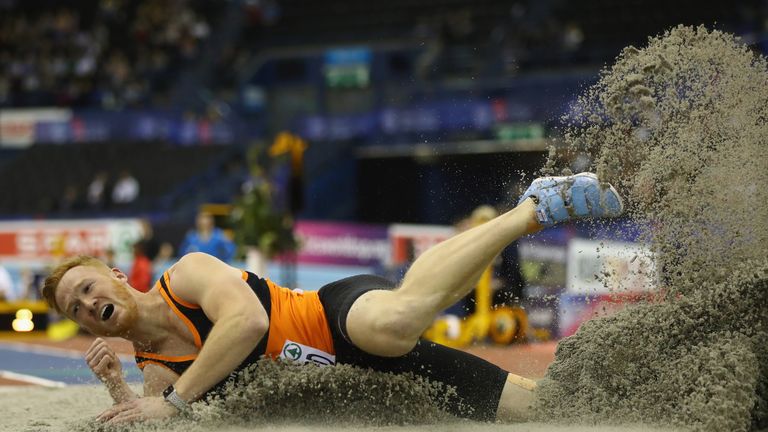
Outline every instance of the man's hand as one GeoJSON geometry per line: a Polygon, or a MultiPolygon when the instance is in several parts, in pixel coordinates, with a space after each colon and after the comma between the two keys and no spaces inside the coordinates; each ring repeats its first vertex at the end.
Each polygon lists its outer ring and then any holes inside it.
{"type": "Polygon", "coordinates": [[[100,414],[97,418],[97,420],[111,424],[121,424],[172,417],[179,413],[178,409],[166,401],[161,397],[144,397],[116,405],[100,414]]]}
{"type": "Polygon", "coordinates": [[[98,378],[108,387],[114,387],[123,381],[122,371],[122,365],[118,357],[105,341],[101,338],[97,338],[86,352],[85,358],[88,365],[98,378]]]}
{"type": "Polygon", "coordinates": [[[135,399],[138,397],[130,388],[124,379],[122,373],[122,365],[119,358],[103,339],[97,338],[88,350],[85,358],[88,365],[95,374],[106,386],[115,403],[120,403],[135,399]]]}

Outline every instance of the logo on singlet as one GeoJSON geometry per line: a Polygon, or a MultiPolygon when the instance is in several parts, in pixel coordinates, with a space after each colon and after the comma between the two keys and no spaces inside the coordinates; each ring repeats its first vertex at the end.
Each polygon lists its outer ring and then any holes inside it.
{"type": "Polygon", "coordinates": [[[302,353],[302,349],[298,344],[294,343],[288,343],[287,341],[283,348],[282,353],[283,357],[293,361],[297,361],[301,357],[302,353]]]}
{"type": "Polygon", "coordinates": [[[288,340],[286,340],[279,357],[303,364],[311,362],[321,365],[335,365],[335,356],[318,349],[298,343],[288,340]]]}

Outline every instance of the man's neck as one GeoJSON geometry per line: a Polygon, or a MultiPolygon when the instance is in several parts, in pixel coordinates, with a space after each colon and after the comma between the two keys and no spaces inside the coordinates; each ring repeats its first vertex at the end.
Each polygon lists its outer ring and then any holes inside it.
{"type": "Polygon", "coordinates": [[[151,351],[162,343],[173,330],[173,327],[168,316],[168,306],[156,288],[146,293],[137,293],[140,295],[135,295],[138,310],[138,314],[133,327],[120,336],[132,342],[136,348],[145,351],[151,351]]]}

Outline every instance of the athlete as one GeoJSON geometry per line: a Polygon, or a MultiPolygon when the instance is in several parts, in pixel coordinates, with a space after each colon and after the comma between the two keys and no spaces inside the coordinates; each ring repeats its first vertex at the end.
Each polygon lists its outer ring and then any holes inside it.
{"type": "Polygon", "coordinates": [[[96,336],[118,336],[133,342],[136,360],[144,378],[143,398],[133,393],[123,379],[119,360],[101,338],[96,340],[85,356],[89,366],[107,386],[116,404],[98,417],[104,422],[121,423],[175,416],[189,409],[189,403],[213,394],[234,373],[264,356],[324,364],[344,363],[386,372],[411,372],[456,388],[446,410],[458,416],[482,421],[526,419],[535,382],[515,376],[479,358],[419,338],[440,311],[464,297],[500,251],[519,237],[573,218],[618,216],[624,208],[614,187],[600,183],[594,174],[584,173],[566,177],[548,177],[535,180],[513,210],[430,248],[415,261],[399,286],[376,276],[356,276],[328,284],[315,292],[285,289],[261,277],[230,266],[203,252],[184,255],[147,294],[130,288],[125,274],[91,257],[77,257],[60,264],[45,281],[43,295],[50,305],[96,336]]]}

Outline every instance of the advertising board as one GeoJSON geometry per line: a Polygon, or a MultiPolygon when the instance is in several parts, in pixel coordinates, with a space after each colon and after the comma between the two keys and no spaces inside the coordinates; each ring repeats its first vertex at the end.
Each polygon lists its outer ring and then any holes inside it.
{"type": "Polygon", "coordinates": [[[108,249],[114,250],[116,261],[130,261],[132,256],[132,246],[142,235],[142,227],[139,219],[94,219],[92,220],[57,220],[0,222],[0,260],[4,262],[48,262],[63,257],[82,254],[97,256],[103,256],[108,249]]]}
{"type": "Polygon", "coordinates": [[[301,245],[297,258],[298,264],[319,264],[361,266],[368,267],[383,267],[388,265],[390,252],[387,229],[385,225],[373,225],[346,223],[332,223],[308,221],[298,221],[295,226],[295,231],[301,245]]]}

